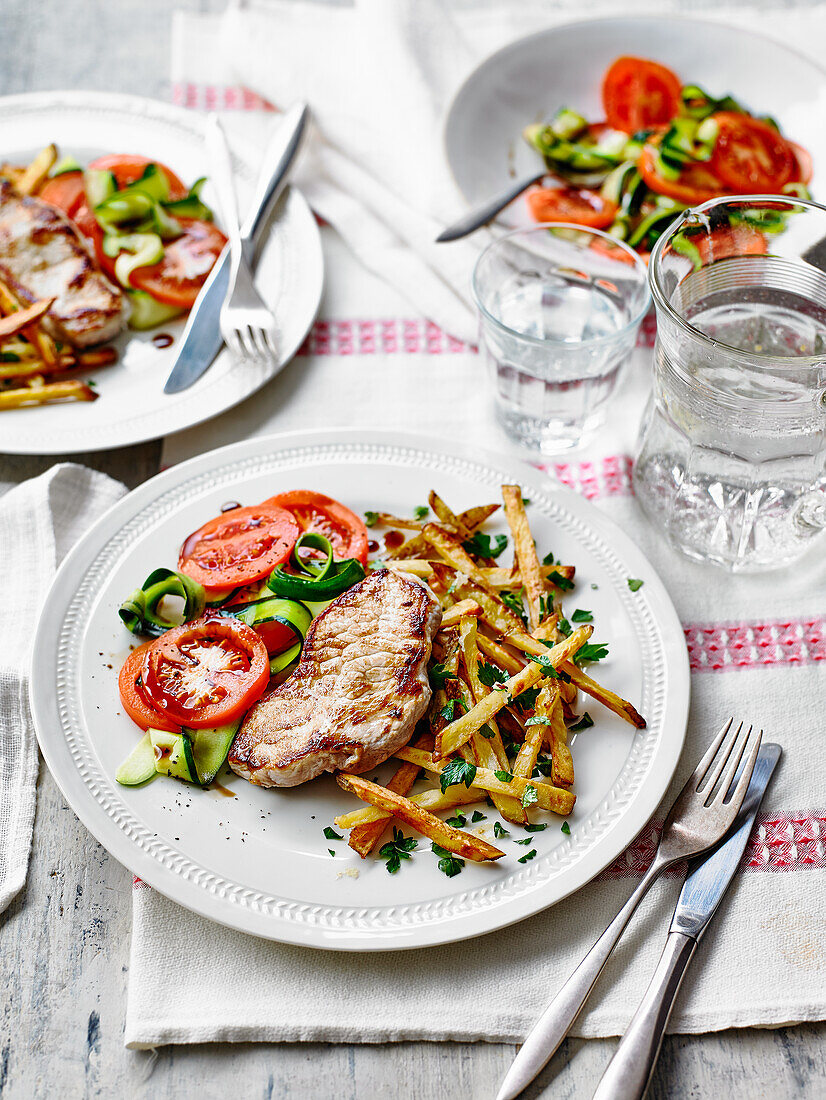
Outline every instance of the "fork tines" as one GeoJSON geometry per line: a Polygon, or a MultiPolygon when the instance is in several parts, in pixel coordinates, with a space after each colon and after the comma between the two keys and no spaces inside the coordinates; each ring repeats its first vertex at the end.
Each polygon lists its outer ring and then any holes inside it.
{"type": "Polygon", "coordinates": [[[746,724],[741,721],[733,732],[735,718],[731,718],[724,725],[696,768],[692,778],[696,780],[696,791],[706,793],[705,806],[717,803],[728,804],[742,798],[748,785],[762,740],[762,730],[755,732],[751,723],[742,735],[746,724]],[[736,787],[734,784],[742,762],[742,767],[736,787]]]}

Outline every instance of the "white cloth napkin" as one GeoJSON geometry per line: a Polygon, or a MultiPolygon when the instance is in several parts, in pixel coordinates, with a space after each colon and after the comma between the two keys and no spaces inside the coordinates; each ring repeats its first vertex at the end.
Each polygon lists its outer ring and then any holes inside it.
{"type": "Polygon", "coordinates": [[[9,490],[0,499],[0,540],[5,566],[0,573],[0,778],[0,912],[5,908],[25,883],[34,817],[38,768],[37,742],[28,702],[28,684],[32,640],[38,612],[57,565],[90,524],[125,492],[124,487],[106,476],[77,465],[61,463],[40,476],[9,490]]]}
{"type": "MultiPolygon", "coordinates": [[[[455,214],[440,162],[431,159],[405,177],[398,163],[384,164],[380,128],[393,111],[360,88],[390,87],[411,134],[431,136],[446,97],[470,65],[495,46],[560,16],[566,5],[524,3],[503,11],[462,11],[447,18],[438,3],[359,0],[352,10],[261,0],[225,17],[176,15],[173,72],[181,101],[197,106],[256,103],[252,95],[222,94],[219,85],[243,85],[281,106],[306,94],[332,147],[321,152],[324,181],[306,179],[306,192],[333,229],[323,230],[328,277],[321,317],[309,348],[261,393],[217,420],[166,440],[163,457],[168,464],[240,438],[282,430],[347,426],[417,429],[506,452],[510,446],[492,417],[483,366],[476,354],[427,331],[422,314],[470,341],[462,295],[445,289],[467,287],[473,245],[451,273],[429,251],[431,223],[455,214]]],[[[772,1026],[826,1017],[826,928],[823,902],[826,831],[820,746],[826,650],[824,565],[816,557],[794,570],[757,579],[733,578],[672,553],[647,523],[629,493],[628,466],[649,381],[650,352],[640,348],[630,365],[606,427],[592,448],[545,464],[548,470],[590,497],[638,541],[664,579],[685,625],[694,674],[688,743],[666,805],[724,716],[734,713],[757,719],[785,749],[742,874],[738,876],[688,975],[670,1026],[684,1032],[752,1025],[772,1026]]],[[[199,919],[138,882],[133,893],[133,929],[125,1042],[132,1047],[219,1040],[264,1041],[520,1040],[544,1005],[619,907],[652,850],[648,833],[594,883],[546,913],[489,937],[433,950],[364,956],[310,951],[256,940],[199,919]],[[176,943],[176,967],[168,967],[170,941],[176,943]]],[[[672,877],[654,887],[573,1032],[590,1037],[623,1031],[656,962],[677,888],[672,877]]],[[[823,11],[755,15],[742,9],[731,16],[798,42],[822,42],[823,11]]],[[[227,112],[227,124],[254,139],[269,122],[260,112],[227,112]]]]}

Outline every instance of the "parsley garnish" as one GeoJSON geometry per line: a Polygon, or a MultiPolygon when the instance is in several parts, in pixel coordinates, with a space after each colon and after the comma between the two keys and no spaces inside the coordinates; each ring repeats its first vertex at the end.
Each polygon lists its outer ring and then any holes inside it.
{"type": "Polygon", "coordinates": [[[577,652],[574,656],[574,661],[578,666],[585,662],[597,662],[608,656],[608,648],[606,644],[602,643],[585,643],[577,652]]]}
{"type": "Polygon", "coordinates": [[[447,824],[461,829],[466,823],[466,818],[462,813],[458,813],[453,817],[445,819],[447,824]]]}
{"type": "Polygon", "coordinates": [[[598,586],[599,587],[596,583],[592,583],[590,587],[591,587],[592,590],[598,590],[598,586]]]}
{"type": "Polygon", "coordinates": [[[494,825],[494,838],[508,838],[511,834],[504,828],[499,821],[496,821],[494,825]]]}
{"type": "Polygon", "coordinates": [[[365,517],[365,524],[368,528],[372,527],[376,525],[378,521],[378,513],[375,511],[365,511],[364,515],[365,517]]]}
{"type": "Polygon", "coordinates": [[[522,497],[522,502],[523,506],[527,506],[530,505],[531,501],[529,498],[522,497]]]}
{"type": "Polygon", "coordinates": [[[592,727],[595,724],[587,711],[585,711],[577,723],[569,727],[570,732],[578,732],[592,727]]]}
{"type": "Polygon", "coordinates": [[[570,835],[571,832],[570,827],[567,821],[564,821],[561,827],[561,831],[566,835],[570,835]]]}
{"type": "Polygon", "coordinates": [[[581,609],[576,609],[571,617],[571,621],[577,623],[590,622],[593,620],[593,616],[590,611],[581,609]]]}
{"type": "Polygon", "coordinates": [[[554,609],[553,604],[554,600],[552,595],[540,596],[539,603],[539,611],[540,619],[543,619],[553,613],[554,609]]]}
{"type": "Polygon", "coordinates": [[[396,874],[401,864],[401,860],[411,858],[409,853],[417,847],[419,841],[413,837],[405,837],[400,829],[393,827],[393,840],[383,845],[379,851],[379,855],[386,860],[386,869],[391,874],[396,874]]]}
{"type": "Polygon", "coordinates": [[[527,617],[525,612],[522,594],[523,589],[518,592],[504,590],[500,592],[500,597],[507,607],[517,614],[524,624],[527,624],[527,617]]]}
{"type": "Polygon", "coordinates": [[[456,708],[461,705],[459,700],[455,699],[450,699],[444,707],[439,711],[439,715],[447,722],[453,721],[456,717],[456,708]]]}
{"type": "Polygon", "coordinates": [[[472,823],[476,823],[483,820],[486,820],[486,815],[477,810],[473,814],[471,820],[472,823]]]}
{"type": "Polygon", "coordinates": [[[430,509],[426,506],[416,506],[414,509],[414,518],[417,520],[421,520],[425,518],[429,513],[430,509]]]}
{"type": "Polygon", "coordinates": [[[477,531],[470,539],[463,543],[464,549],[470,554],[485,558],[496,558],[504,551],[508,544],[508,537],[502,534],[492,536],[477,531]]]}
{"type": "MultiPolygon", "coordinates": [[[[558,679],[566,683],[570,683],[570,676],[562,670],[557,670],[553,665],[547,655],[531,655],[531,660],[541,666],[545,676],[555,679],[558,679]]],[[[582,649],[587,648],[587,645],[582,647],[578,652],[582,652],[582,649]]]]}
{"type": "Polygon", "coordinates": [[[477,766],[463,759],[456,759],[447,764],[440,774],[440,786],[443,794],[449,786],[464,783],[466,787],[470,788],[476,775],[477,766]]]}
{"type": "Polygon", "coordinates": [[[547,828],[547,823],[539,823],[535,824],[529,824],[524,827],[527,832],[531,833],[543,831],[547,828]]]}
{"type": "Polygon", "coordinates": [[[536,849],[532,849],[523,856],[518,859],[518,863],[525,863],[533,859],[537,855],[536,849]]]}
{"type": "Polygon", "coordinates": [[[492,739],[495,735],[495,731],[486,723],[480,727],[478,732],[483,738],[488,739],[492,739]]]}
{"type": "Polygon", "coordinates": [[[514,841],[518,845],[526,846],[532,843],[532,837],[526,837],[526,838],[514,841]]]}
{"type": "Polygon", "coordinates": [[[445,849],[434,841],[431,846],[431,850],[440,857],[438,864],[438,868],[448,877],[452,877],[461,872],[465,864],[464,860],[457,857],[452,853],[445,849]]]}
{"type": "Polygon", "coordinates": [[[554,565],[555,563],[553,552],[549,552],[543,557],[542,562],[543,565],[554,565]]]}
{"type": "Polygon", "coordinates": [[[509,678],[507,673],[490,663],[484,662],[480,662],[478,666],[478,673],[479,679],[483,685],[493,688],[497,688],[509,678]]]}
{"type": "Polygon", "coordinates": [[[568,620],[563,617],[560,617],[557,622],[557,628],[560,634],[564,637],[569,637],[572,632],[572,628],[568,620]]]}
{"type": "Polygon", "coordinates": [[[546,726],[551,725],[551,718],[544,716],[535,716],[528,719],[525,723],[526,727],[533,726],[542,725],[546,726]]]}
{"type": "Polygon", "coordinates": [[[537,802],[538,800],[538,794],[535,788],[531,785],[526,785],[525,789],[521,798],[521,804],[523,808],[527,808],[528,806],[537,802]]]}
{"type": "Polygon", "coordinates": [[[631,591],[634,592],[638,591],[643,585],[644,581],[640,579],[628,578],[627,581],[628,586],[631,591]]]}
{"type": "Polygon", "coordinates": [[[534,706],[540,690],[537,686],[525,690],[512,700],[512,705],[522,711],[530,709],[534,706]]]}
{"type": "Polygon", "coordinates": [[[553,570],[547,577],[548,581],[563,591],[567,591],[573,589],[574,583],[557,570],[553,570]]]}
{"type": "Polygon", "coordinates": [[[343,836],[335,832],[333,828],[328,826],[324,828],[323,833],[324,837],[329,840],[342,840],[343,836]]]}
{"type": "Polygon", "coordinates": [[[328,852],[331,857],[335,857],[336,853],[334,850],[330,849],[328,849],[328,852]]]}
{"type": "Polygon", "coordinates": [[[432,688],[435,690],[442,688],[448,680],[454,680],[458,679],[457,675],[447,669],[444,663],[434,663],[429,670],[429,677],[432,688]]]}
{"type": "Polygon", "coordinates": [[[513,779],[513,775],[505,770],[498,770],[494,771],[495,777],[501,782],[506,783],[510,783],[513,779]]]}

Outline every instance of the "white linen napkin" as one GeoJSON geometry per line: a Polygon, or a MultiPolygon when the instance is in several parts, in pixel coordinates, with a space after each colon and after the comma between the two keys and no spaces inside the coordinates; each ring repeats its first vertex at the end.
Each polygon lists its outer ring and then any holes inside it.
{"type": "Polygon", "coordinates": [[[7,491],[0,499],[0,541],[6,566],[0,573],[0,787],[0,911],[4,910],[24,884],[30,851],[38,772],[37,742],[27,697],[32,638],[40,607],[57,565],[91,523],[126,492],[124,487],[106,476],[75,464],[59,464],[40,476],[7,491]]]}
{"type": "MultiPolygon", "coordinates": [[[[354,55],[373,89],[375,59],[353,26],[365,15],[388,30],[393,65],[413,74],[409,88],[432,87],[418,116],[419,95],[404,100],[415,132],[427,132],[454,79],[486,52],[561,15],[566,5],[524,3],[509,10],[456,12],[447,28],[440,5],[397,0],[342,9],[260,0],[227,17],[176,15],[173,69],[180,103],[227,108],[226,124],[254,139],[269,122],[263,112],[228,109],[259,104],[255,92],[282,106],[304,94],[303,72],[313,75],[307,95],[337,156],[350,158],[359,172],[326,181],[320,198],[307,178],[304,190],[334,228],[323,230],[328,279],[319,323],[303,353],[260,393],[218,420],[165,440],[164,459],[168,464],[240,438],[282,430],[347,426],[416,429],[505,452],[511,448],[493,418],[479,356],[426,324],[422,314],[469,342],[461,297],[443,290],[454,279],[435,263],[408,227],[451,216],[439,163],[404,181],[374,155],[381,147],[367,123],[386,115],[350,113],[364,107],[354,55]],[[433,56],[427,42],[445,32],[446,49],[433,56]],[[464,44],[453,69],[450,51],[458,35],[464,44]]],[[[685,628],[691,658],[693,698],[687,745],[666,806],[722,719],[732,713],[758,720],[785,751],[743,867],[706,938],[678,1001],[670,1028],[687,1032],[753,1025],[771,1026],[826,1017],[826,925],[823,915],[826,826],[819,746],[826,653],[824,567],[819,559],[766,578],[733,578],[671,552],[643,517],[630,495],[630,459],[650,374],[650,352],[640,348],[633,358],[600,439],[591,448],[544,464],[548,471],[595,501],[640,543],[669,589],[685,628]]],[[[648,829],[614,866],[573,897],[537,917],[485,938],[432,950],[360,956],[300,949],[258,940],[207,922],[136,882],[125,1041],[129,1047],[222,1040],[267,1041],[521,1040],[542,1008],[627,896],[653,849],[648,829]],[[168,968],[169,942],[176,943],[176,968],[168,968]]],[[[611,963],[573,1034],[599,1036],[622,1032],[654,967],[677,890],[673,876],[656,885],[611,963]]],[[[744,9],[730,15],[798,43],[822,41],[826,9],[755,15],[744,9]]],[[[455,287],[466,287],[471,259],[466,258],[455,287]]],[[[398,96],[401,77],[384,72],[398,96]]]]}

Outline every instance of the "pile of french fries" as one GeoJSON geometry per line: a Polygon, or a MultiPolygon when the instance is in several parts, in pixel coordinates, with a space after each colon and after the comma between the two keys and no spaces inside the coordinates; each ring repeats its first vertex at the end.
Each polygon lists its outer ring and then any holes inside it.
{"type": "Polygon", "coordinates": [[[417,521],[377,512],[374,520],[385,527],[417,533],[384,556],[383,565],[424,579],[440,599],[443,611],[442,625],[434,641],[430,673],[434,689],[425,724],[421,723],[409,744],[394,754],[401,763],[385,787],[354,775],[337,774],[337,784],[369,805],[334,818],[337,827],[349,830],[348,844],[364,858],[373,850],[390,824],[404,823],[451,853],[481,863],[505,855],[481,836],[446,823],[436,813],[490,799],[504,820],[523,826],[530,825],[529,808],[569,816],[575,804],[573,762],[568,741],[568,726],[578,719],[574,709],[580,690],[640,729],[646,722],[631,704],[595,681],[573,661],[594,630],[590,623],[561,632],[557,597],[573,583],[574,566],[540,563],[519,485],[502,485],[504,508],[514,547],[513,565],[507,568],[468,550],[468,542],[500,505],[483,505],[456,515],[434,491],[427,502],[437,521],[417,521]],[[433,782],[426,790],[410,794],[422,772],[433,782]],[[522,597],[524,616],[515,609],[522,597]]]}
{"type": "MultiPolygon", "coordinates": [[[[54,299],[25,303],[9,283],[0,278],[0,411],[27,406],[38,406],[55,402],[95,401],[98,395],[86,381],[78,377],[92,369],[108,365],[116,361],[118,352],[110,346],[78,351],[55,340],[43,324],[54,299]]],[[[48,177],[58,155],[56,146],[48,145],[26,166],[0,165],[0,176],[9,180],[21,195],[36,195],[48,177]]],[[[2,257],[0,253],[0,273],[2,269],[2,257]]]]}

